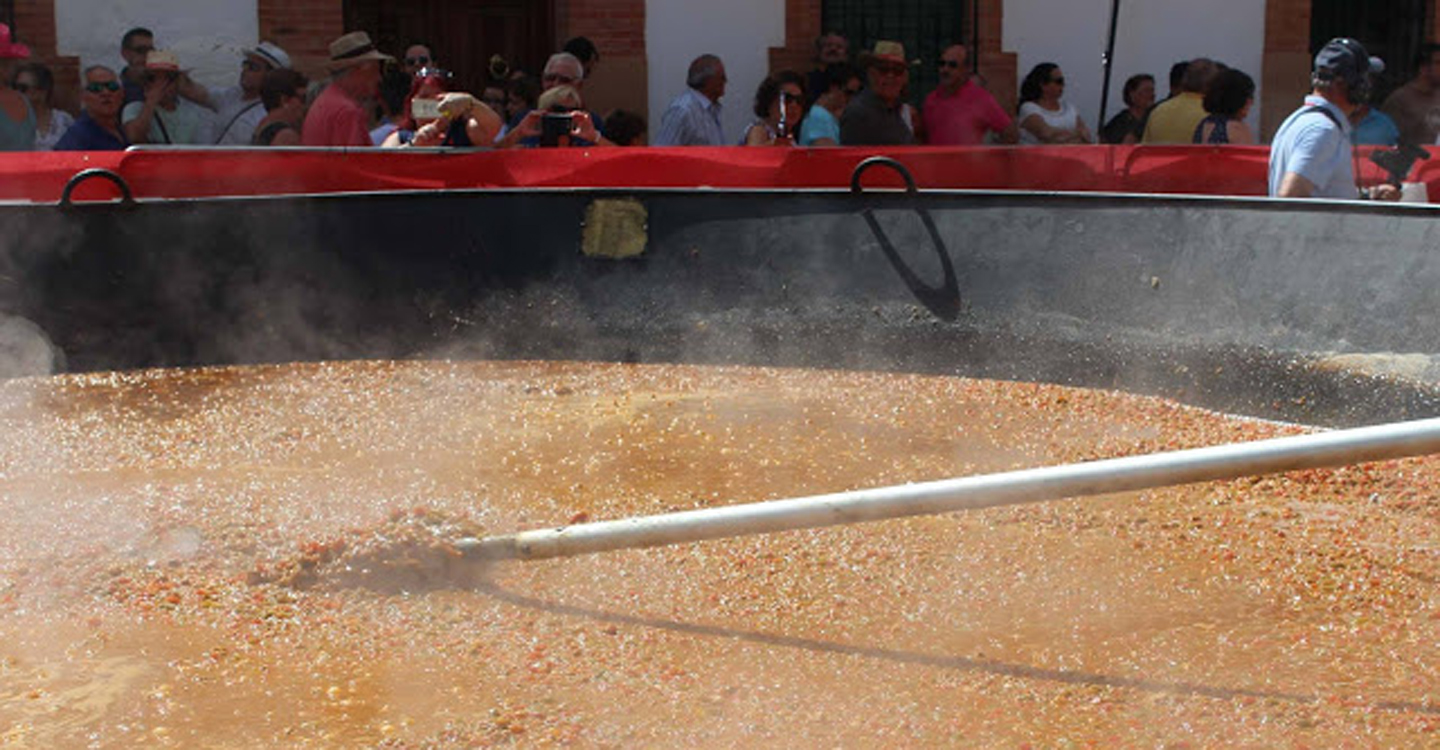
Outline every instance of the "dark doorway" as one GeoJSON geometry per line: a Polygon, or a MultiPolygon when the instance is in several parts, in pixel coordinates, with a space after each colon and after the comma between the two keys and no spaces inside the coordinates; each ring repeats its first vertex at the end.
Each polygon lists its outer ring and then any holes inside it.
{"type": "MultiPolygon", "coordinates": [[[[949,44],[962,43],[973,46],[976,40],[971,38],[973,0],[824,0],[822,8],[822,24],[825,30],[838,30],[850,41],[852,53],[856,54],[873,48],[876,41],[885,40],[902,42],[910,59],[920,61],[920,65],[911,69],[909,92],[910,102],[918,104],[928,92],[938,86],[938,63],[941,53],[949,44]]],[[[973,48],[971,56],[972,62],[978,58],[973,48]]]]}
{"type": "Polygon", "coordinates": [[[1315,53],[1329,40],[1336,37],[1350,37],[1359,40],[1371,55],[1379,57],[1386,63],[1386,72],[1377,80],[1372,102],[1382,102],[1389,93],[1414,75],[1413,60],[1421,45],[1425,43],[1426,13],[1426,0],[1370,0],[1366,2],[1351,0],[1313,0],[1311,20],[1311,53],[1315,53]]]}
{"type": "Polygon", "coordinates": [[[548,56],[557,49],[553,36],[553,0],[344,0],[345,28],[368,31],[382,50],[399,57],[409,44],[419,41],[430,45],[440,66],[456,74],[455,87],[479,95],[486,77],[490,58],[498,53],[512,65],[538,76],[548,56]]]}

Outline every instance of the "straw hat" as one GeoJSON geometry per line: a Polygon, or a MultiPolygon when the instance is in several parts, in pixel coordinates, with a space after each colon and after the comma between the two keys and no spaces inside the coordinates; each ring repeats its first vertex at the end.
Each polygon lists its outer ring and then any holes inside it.
{"type": "Polygon", "coordinates": [[[394,61],[393,57],[378,51],[366,32],[359,31],[345,34],[329,44],[330,60],[329,65],[330,71],[337,72],[368,61],[394,61]]]}
{"type": "Polygon", "coordinates": [[[25,59],[30,57],[31,53],[30,48],[26,45],[12,42],[11,31],[8,25],[0,23],[0,59],[25,59]]]}
{"type": "Polygon", "coordinates": [[[145,61],[145,69],[149,70],[175,72],[180,72],[180,67],[177,56],[173,52],[162,50],[153,50],[147,53],[145,61]]]}
{"type": "Polygon", "coordinates": [[[277,45],[268,41],[264,41],[252,48],[246,48],[241,51],[244,55],[258,58],[268,64],[272,69],[287,69],[291,67],[291,59],[287,53],[277,45]]]}
{"type": "Polygon", "coordinates": [[[883,62],[908,66],[912,63],[907,59],[904,46],[901,42],[881,40],[877,41],[872,51],[861,52],[860,61],[863,66],[868,67],[873,64],[883,62]]]}

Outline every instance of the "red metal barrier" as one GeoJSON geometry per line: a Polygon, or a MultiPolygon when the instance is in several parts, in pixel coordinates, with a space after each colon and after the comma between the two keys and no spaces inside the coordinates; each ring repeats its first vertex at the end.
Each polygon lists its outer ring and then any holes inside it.
{"type": "MultiPolygon", "coordinates": [[[[921,188],[1265,195],[1268,147],[1160,146],[1068,146],[1050,147],[765,149],[761,148],[672,148],[546,149],[464,153],[373,149],[297,150],[179,150],[143,149],[120,153],[27,153],[0,155],[0,200],[58,201],[66,182],[81,170],[98,167],[117,172],[140,199],[473,188],[639,187],[644,188],[847,188],[855,166],[869,156],[887,154],[906,165],[921,188]]],[[[101,200],[116,197],[115,188],[97,179],[76,190],[74,200],[101,200]]],[[[1430,196],[1440,196],[1440,159],[1419,164],[1416,179],[1428,183],[1430,196]]],[[[1378,183],[1384,176],[1363,151],[1355,159],[1363,184],[1378,183]]],[[[866,185],[901,187],[898,176],[883,171],[865,176],[866,185]]]]}

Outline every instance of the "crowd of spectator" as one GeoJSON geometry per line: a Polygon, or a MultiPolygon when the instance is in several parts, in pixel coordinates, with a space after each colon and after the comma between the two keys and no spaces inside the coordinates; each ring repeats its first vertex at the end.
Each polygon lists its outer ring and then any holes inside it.
{"type": "MultiPolygon", "coordinates": [[[[208,88],[191,79],[177,54],[158,47],[152,31],[134,27],[120,38],[121,70],[94,64],[82,70],[82,110],[78,118],[54,106],[55,77],[0,27],[0,107],[0,150],[117,150],[133,144],[386,147],[435,146],[512,148],[645,145],[650,129],[640,115],[618,109],[603,116],[587,104],[585,86],[601,62],[600,52],[588,38],[574,38],[548,59],[538,78],[514,69],[500,56],[491,57],[479,95],[451,89],[454,79],[426,44],[411,44],[397,57],[379,50],[363,30],[346,34],[330,43],[326,80],[312,81],[294,69],[287,51],[267,41],[241,51],[239,79],[230,87],[208,88]]],[[[1129,76],[1123,87],[1124,108],[1095,132],[1065,96],[1066,76],[1057,63],[1041,62],[1024,75],[1014,113],[1001,106],[973,65],[970,50],[961,43],[946,47],[937,61],[939,82],[918,109],[909,103],[911,73],[916,65],[899,42],[883,41],[853,57],[845,36],[829,31],[816,40],[813,70],[774,72],[759,83],[753,97],[754,119],[742,134],[725,133],[721,117],[729,83],[723,59],[709,54],[697,56],[686,71],[685,90],[661,112],[651,145],[760,146],[1054,144],[1093,143],[1153,143],[1254,144],[1259,139],[1246,121],[1254,102],[1255,82],[1249,74],[1204,57],[1180,62],[1170,69],[1170,95],[1157,102],[1156,78],[1147,72],[1129,76]]],[[[1361,101],[1352,115],[1352,138],[1362,144],[1434,143],[1440,130],[1440,47],[1428,45],[1416,61],[1417,75],[1377,108],[1361,101]]]]}

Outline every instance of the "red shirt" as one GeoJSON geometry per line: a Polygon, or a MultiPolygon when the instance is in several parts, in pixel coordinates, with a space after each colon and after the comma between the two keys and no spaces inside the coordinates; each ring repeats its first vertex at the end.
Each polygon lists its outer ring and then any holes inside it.
{"type": "Polygon", "coordinates": [[[980,86],[971,78],[954,94],[948,94],[942,86],[933,91],[926,97],[922,113],[927,142],[932,145],[974,145],[981,144],[987,131],[1002,132],[1011,125],[1011,119],[1002,109],[991,94],[980,86]]]}
{"type": "Polygon", "coordinates": [[[374,146],[367,132],[368,119],[360,105],[351,98],[337,85],[331,83],[317,98],[311,106],[303,124],[302,133],[302,143],[306,146],[374,146]]]}

